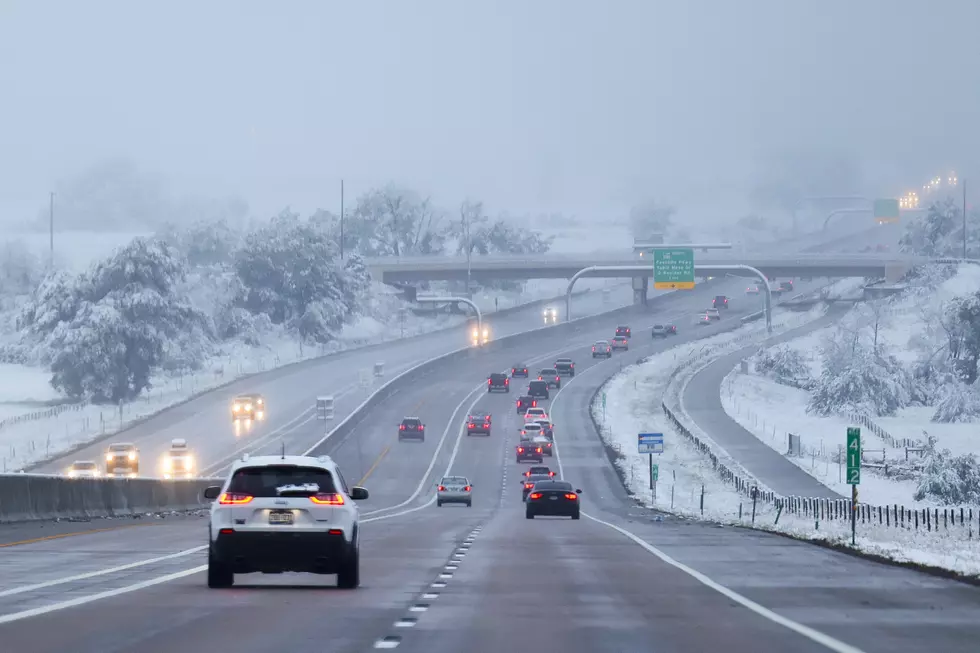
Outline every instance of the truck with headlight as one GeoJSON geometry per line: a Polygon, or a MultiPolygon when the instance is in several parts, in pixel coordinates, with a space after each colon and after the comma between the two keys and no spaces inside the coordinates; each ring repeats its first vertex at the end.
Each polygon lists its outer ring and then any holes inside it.
{"type": "Polygon", "coordinates": [[[136,477],[139,472],[139,451],[134,443],[113,443],[108,446],[105,456],[106,464],[106,475],[109,477],[136,477]]]}

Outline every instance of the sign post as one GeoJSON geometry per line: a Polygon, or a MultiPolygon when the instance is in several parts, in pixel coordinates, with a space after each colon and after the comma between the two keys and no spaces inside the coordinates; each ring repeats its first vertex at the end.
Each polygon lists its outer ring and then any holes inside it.
{"type": "Polygon", "coordinates": [[[649,454],[649,487],[653,494],[653,501],[656,502],[656,486],[659,475],[659,465],[653,464],[653,454],[661,455],[664,450],[664,433],[638,433],[638,454],[649,454]]]}
{"type": "Polygon", "coordinates": [[[860,428],[856,427],[847,427],[847,483],[852,486],[851,526],[852,528],[852,546],[856,545],[856,513],[858,506],[858,485],[860,484],[861,468],[861,445],[860,428]]]}
{"type": "Polygon", "coordinates": [[[654,249],[654,288],[659,290],[694,289],[695,285],[695,269],[693,248],[680,248],[676,249],[654,249]]]}
{"type": "Polygon", "coordinates": [[[900,220],[900,202],[896,199],[875,199],[873,207],[874,217],[877,224],[898,223],[900,220]]]}
{"type": "Polygon", "coordinates": [[[605,423],[606,413],[606,393],[602,392],[601,398],[602,408],[602,417],[603,423],[605,423]]]}

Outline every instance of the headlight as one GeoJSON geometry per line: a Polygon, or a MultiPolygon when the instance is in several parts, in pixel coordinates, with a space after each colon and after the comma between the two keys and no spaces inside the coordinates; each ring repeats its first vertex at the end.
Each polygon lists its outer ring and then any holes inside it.
{"type": "Polygon", "coordinates": [[[111,453],[107,453],[106,456],[106,461],[108,462],[112,462],[114,458],[114,455],[111,453]]]}
{"type": "Polygon", "coordinates": [[[128,459],[131,461],[135,461],[136,459],[136,453],[134,452],[130,452],[128,455],[128,459]]]}
{"type": "Polygon", "coordinates": [[[251,411],[252,409],[252,405],[250,404],[246,404],[244,408],[245,411],[251,411]]]}
{"type": "Polygon", "coordinates": [[[237,403],[233,405],[233,412],[237,412],[241,410],[241,406],[237,403]]]}
{"type": "Polygon", "coordinates": [[[188,455],[185,459],[184,466],[187,469],[191,469],[194,465],[194,460],[192,456],[188,455]]]}
{"type": "Polygon", "coordinates": [[[163,461],[163,468],[168,471],[171,469],[172,465],[172,461],[169,457],[165,457],[163,461]]]}
{"type": "Polygon", "coordinates": [[[258,399],[256,403],[260,406],[264,404],[264,401],[262,399],[258,399]]]}
{"type": "Polygon", "coordinates": [[[77,476],[77,471],[73,469],[72,469],[68,471],[68,476],[71,478],[73,478],[77,476]]]}
{"type": "Polygon", "coordinates": [[[489,333],[488,329],[484,329],[483,333],[483,337],[488,337],[489,333]]]}

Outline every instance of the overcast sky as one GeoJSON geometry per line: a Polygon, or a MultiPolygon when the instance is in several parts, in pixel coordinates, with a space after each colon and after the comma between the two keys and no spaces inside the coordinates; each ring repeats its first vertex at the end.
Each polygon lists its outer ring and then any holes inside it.
{"type": "Polygon", "coordinates": [[[854,158],[876,187],[919,183],[951,166],[980,172],[980,3],[975,0],[615,0],[269,1],[0,0],[0,213],[43,205],[56,182],[108,157],[129,157],[183,191],[242,195],[259,214],[290,204],[302,210],[338,204],[341,176],[351,194],[391,179],[432,193],[447,205],[473,195],[495,208],[596,212],[651,196],[684,203],[745,195],[760,162],[784,152],[822,152],[854,158]]]}

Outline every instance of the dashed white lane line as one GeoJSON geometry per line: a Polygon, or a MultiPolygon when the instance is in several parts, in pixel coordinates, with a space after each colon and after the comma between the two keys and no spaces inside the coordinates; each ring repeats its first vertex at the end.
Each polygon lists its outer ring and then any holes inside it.
{"type": "Polygon", "coordinates": [[[376,649],[393,649],[397,647],[401,642],[401,638],[396,636],[389,636],[375,642],[374,647],[376,649]]]}

